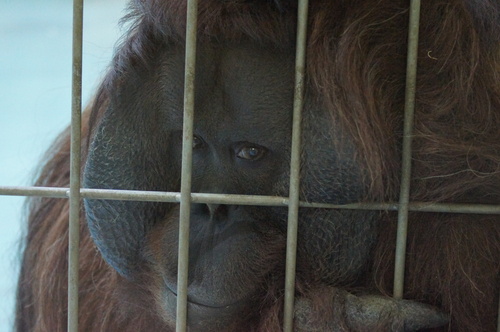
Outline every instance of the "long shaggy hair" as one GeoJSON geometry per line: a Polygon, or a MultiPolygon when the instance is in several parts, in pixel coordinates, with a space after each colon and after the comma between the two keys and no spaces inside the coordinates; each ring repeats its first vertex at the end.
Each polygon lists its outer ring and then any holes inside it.
{"type": "MultiPolygon", "coordinates": [[[[429,202],[500,204],[500,3],[495,0],[436,0],[422,2],[420,28],[411,200],[429,202]]],[[[370,186],[370,201],[397,201],[398,195],[405,80],[408,10],[408,0],[310,0],[307,57],[307,88],[331,113],[332,118],[354,137],[358,161],[363,167],[364,181],[370,186]]],[[[442,331],[494,331],[498,313],[500,262],[500,216],[429,213],[410,213],[404,297],[435,305],[450,314],[450,324],[442,331]]],[[[68,203],[65,199],[31,198],[26,245],[18,287],[16,325],[18,331],[65,331],[67,316],[67,233],[68,203]]],[[[142,282],[129,283],[104,262],[92,241],[82,214],[80,253],[80,330],[85,331],[143,331],[167,329],[161,316],[152,303],[156,292],[145,273],[142,282]]],[[[107,75],[98,90],[93,105],[85,112],[82,141],[84,158],[91,136],[92,124],[98,121],[126,72],[147,67],[161,40],[184,41],[186,0],[137,0],[132,2],[128,18],[132,26],[117,51],[107,75]]],[[[203,40],[238,40],[245,37],[260,43],[290,46],[295,43],[296,1],[270,1],[204,0],[199,3],[198,39],[203,40]]],[[[362,287],[391,294],[395,245],[395,214],[386,212],[382,217],[378,243],[373,254],[373,264],[362,287]]],[[[69,183],[69,132],[65,131],[54,143],[44,162],[36,186],[67,187],[69,183]]],[[[270,290],[269,303],[277,303],[261,315],[260,331],[280,331],[280,302],[270,290]]]]}

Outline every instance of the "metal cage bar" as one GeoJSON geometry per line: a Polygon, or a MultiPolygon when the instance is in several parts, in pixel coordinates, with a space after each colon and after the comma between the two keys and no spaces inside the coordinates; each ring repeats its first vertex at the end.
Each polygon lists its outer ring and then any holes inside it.
{"type": "MultiPolygon", "coordinates": [[[[81,198],[104,199],[130,201],[178,203],[182,200],[179,192],[157,191],[120,190],[106,189],[91,189],[83,188],[79,190],[81,198]]],[[[288,206],[288,198],[277,196],[249,195],[218,194],[200,193],[191,193],[191,202],[195,203],[218,204],[230,204],[264,206],[288,206]]],[[[492,215],[500,214],[500,205],[474,204],[439,203],[423,202],[410,202],[408,205],[408,211],[429,212],[456,213],[493,214],[492,215]]],[[[11,196],[31,196],[61,198],[69,198],[69,188],[39,187],[28,187],[0,186],[0,195],[11,196]]],[[[299,201],[299,207],[322,209],[398,211],[399,207],[398,203],[367,203],[333,204],[299,201]]]]}
{"type": "Polygon", "coordinates": [[[82,45],[83,23],[83,0],[74,0],[73,5],[73,39],[72,98],[71,127],[70,164],[70,182],[69,205],[68,264],[68,317],[67,326],[69,332],[78,332],[78,307],[79,296],[78,292],[79,284],[79,246],[80,238],[79,234],[80,222],[80,197],[81,141],[82,81],[82,45]]]}
{"type": "MultiPolygon", "coordinates": [[[[82,188],[80,191],[81,198],[94,199],[124,200],[158,202],[180,203],[180,192],[147,191],[100,189],[94,189],[82,188]]],[[[204,193],[191,193],[191,200],[194,203],[251,205],[260,206],[288,206],[289,198],[277,196],[251,195],[220,194],[204,193]]],[[[410,202],[408,205],[408,211],[452,213],[477,214],[487,214],[496,215],[500,214],[500,205],[474,204],[440,203],[422,202],[410,202]]],[[[69,188],[45,187],[34,187],[0,186],[0,195],[11,196],[30,196],[60,198],[69,198],[69,188]]],[[[399,204],[395,202],[391,203],[355,203],[342,205],[299,201],[299,206],[306,208],[347,209],[391,211],[399,211],[399,204]]]]}
{"type": "Polygon", "coordinates": [[[187,300],[189,253],[189,232],[191,200],[192,160],[193,132],[193,128],[195,96],[195,75],[196,53],[197,12],[198,0],[188,0],[185,60],[184,106],[183,127],[182,164],[180,203],[178,264],[177,291],[176,332],[182,332],[187,331],[187,300]]]}
{"type": "Polygon", "coordinates": [[[397,232],[395,262],[394,275],[394,285],[393,296],[399,299],[403,297],[404,277],[407,234],[410,191],[411,169],[412,145],[412,135],[414,119],[417,66],[420,7],[420,0],[412,0],[410,4],[409,26],[408,33],[408,47],[406,77],[405,105],[404,110],[404,128],[403,141],[401,182],[397,232]]]}
{"type": "MultiPolygon", "coordinates": [[[[159,191],[120,190],[106,189],[92,189],[82,188],[80,191],[80,198],[117,200],[130,201],[178,203],[182,200],[179,192],[159,191]]],[[[289,198],[277,196],[249,195],[219,194],[199,193],[191,193],[191,202],[195,203],[216,204],[230,204],[264,206],[288,206],[288,202],[289,198]]],[[[410,202],[408,205],[408,211],[428,212],[485,214],[500,215],[500,205],[474,204],[441,203],[421,202],[410,202]]],[[[30,187],[0,186],[0,195],[7,196],[33,196],[42,197],[65,198],[69,198],[69,188],[41,187],[30,187]]],[[[303,207],[320,209],[361,210],[398,211],[399,207],[398,203],[366,203],[334,204],[299,201],[299,206],[303,207]]]]}
{"type": "Polygon", "coordinates": [[[301,145],[301,130],[302,112],[304,101],[305,70],[308,6],[308,0],[299,0],[297,27],[296,56],[295,63],[295,83],[293,113],[292,140],[290,174],[287,232],[286,257],[284,312],[284,332],[292,332],[293,326],[296,260],[297,239],[299,208],[300,165],[301,145]]]}

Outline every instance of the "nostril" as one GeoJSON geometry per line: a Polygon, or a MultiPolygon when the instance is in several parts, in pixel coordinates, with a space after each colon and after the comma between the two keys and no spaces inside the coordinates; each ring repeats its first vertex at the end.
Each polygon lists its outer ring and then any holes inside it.
{"type": "Polygon", "coordinates": [[[227,205],[215,204],[193,204],[191,209],[191,213],[195,215],[203,216],[218,217],[222,217],[227,215],[228,213],[228,207],[227,205]]]}
{"type": "Polygon", "coordinates": [[[207,207],[211,217],[220,216],[218,217],[227,215],[227,207],[226,205],[216,204],[206,204],[207,207]]]}
{"type": "Polygon", "coordinates": [[[214,216],[214,213],[215,215],[217,208],[218,210],[218,204],[206,204],[206,206],[209,212],[210,216],[214,216]]]}
{"type": "Polygon", "coordinates": [[[191,209],[191,214],[195,215],[199,215],[201,216],[206,215],[210,215],[210,210],[207,204],[192,204],[191,209]]]}

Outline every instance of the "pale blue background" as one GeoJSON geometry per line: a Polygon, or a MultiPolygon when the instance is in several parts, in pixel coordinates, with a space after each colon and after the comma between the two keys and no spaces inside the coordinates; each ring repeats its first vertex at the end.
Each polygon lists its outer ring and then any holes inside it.
{"type": "MultiPolygon", "coordinates": [[[[0,185],[28,185],[32,182],[38,161],[55,136],[69,123],[71,103],[71,66],[72,0],[0,0],[0,185]]],[[[118,23],[119,18],[123,16],[126,0],[86,0],[84,10],[84,27],[83,100],[85,104],[90,98],[111,57],[113,48],[121,33],[118,23]]],[[[21,233],[23,197],[0,196],[0,332],[12,331],[15,286],[19,264],[19,238],[21,233]]]]}

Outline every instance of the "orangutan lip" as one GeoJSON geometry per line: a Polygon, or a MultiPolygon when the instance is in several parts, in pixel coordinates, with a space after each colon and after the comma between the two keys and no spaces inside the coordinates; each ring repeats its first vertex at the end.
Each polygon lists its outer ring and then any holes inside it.
{"type": "MultiPolygon", "coordinates": [[[[239,305],[245,302],[247,300],[245,299],[241,299],[234,302],[217,306],[208,305],[190,300],[188,296],[188,304],[190,304],[204,308],[213,309],[227,309],[230,307],[234,307],[239,305]]],[[[166,287],[171,294],[177,299],[177,293],[170,288],[172,287],[169,287],[168,283],[166,283],[166,287]]]]}

